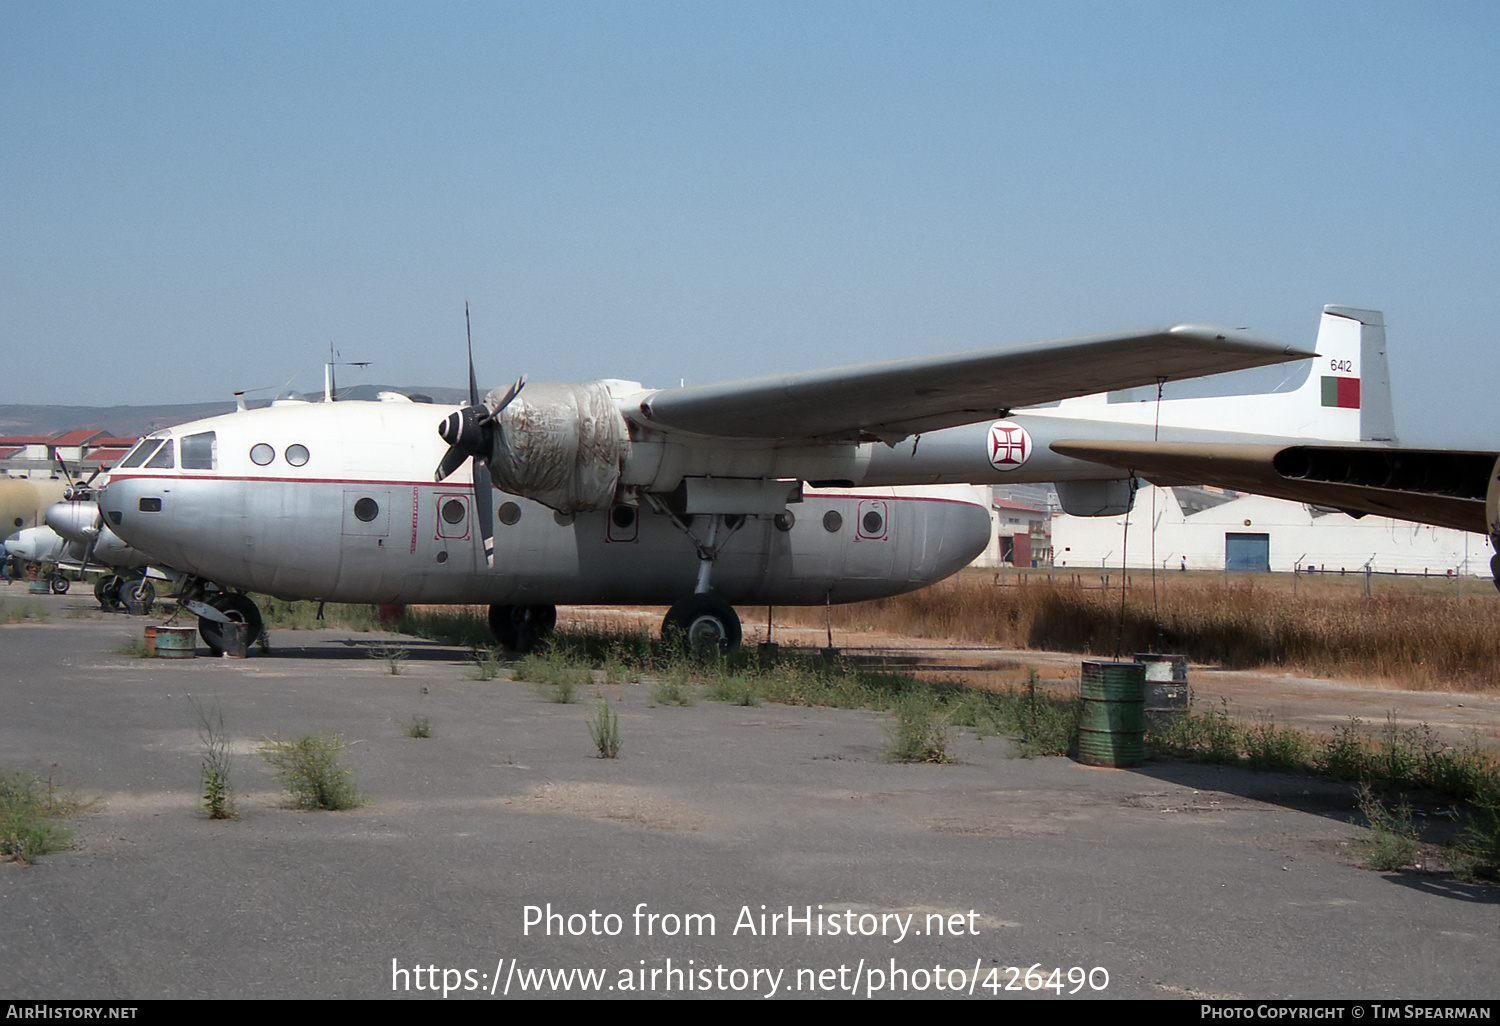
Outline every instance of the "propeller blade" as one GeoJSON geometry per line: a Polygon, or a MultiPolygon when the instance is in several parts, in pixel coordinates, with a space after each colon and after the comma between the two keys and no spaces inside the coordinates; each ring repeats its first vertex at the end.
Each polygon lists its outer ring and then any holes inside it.
{"type": "Polygon", "coordinates": [[[79,573],[81,580],[83,574],[87,572],[89,564],[93,556],[95,548],[102,533],[103,521],[102,514],[96,516],[94,523],[94,530],[85,549],[79,573]]]}
{"type": "Polygon", "coordinates": [[[527,376],[523,373],[508,390],[493,412],[492,417],[497,417],[512,402],[525,386],[527,382],[527,376]]]}
{"type": "Polygon", "coordinates": [[[435,473],[435,482],[441,482],[455,472],[470,455],[455,446],[450,446],[441,461],[435,473]]]}
{"type": "Polygon", "coordinates": [[[473,460],[473,476],[476,516],[479,524],[484,550],[486,566],[494,567],[494,546],[493,533],[494,521],[493,498],[493,482],[489,472],[488,459],[477,455],[473,460]]]}
{"type": "Polygon", "coordinates": [[[470,322],[469,305],[467,301],[465,305],[466,335],[468,346],[469,394],[469,406],[478,406],[480,402],[478,392],[472,352],[472,336],[470,322]]]}

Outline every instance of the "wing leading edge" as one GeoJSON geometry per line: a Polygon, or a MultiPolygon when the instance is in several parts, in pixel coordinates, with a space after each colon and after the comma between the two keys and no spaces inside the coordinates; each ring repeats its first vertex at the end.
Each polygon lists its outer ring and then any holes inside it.
{"type": "Polygon", "coordinates": [[[892,442],[908,435],[980,421],[1011,409],[1106,391],[1309,358],[1316,354],[1240,331],[1187,324],[1142,331],[1096,335],[906,359],[656,391],[639,404],[641,413],[653,426],[716,437],[776,439],[876,438],[892,442]]]}

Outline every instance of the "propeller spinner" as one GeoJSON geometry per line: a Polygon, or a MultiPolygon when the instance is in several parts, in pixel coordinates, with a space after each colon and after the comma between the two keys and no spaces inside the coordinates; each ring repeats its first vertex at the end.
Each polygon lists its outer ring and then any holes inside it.
{"type": "Polygon", "coordinates": [[[441,482],[455,472],[467,460],[472,460],[476,514],[483,543],[486,566],[493,566],[494,559],[493,524],[493,484],[489,469],[489,456],[494,450],[495,433],[501,429],[497,418],[526,384],[524,375],[513,384],[493,410],[480,401],[474,368],[468,306],[466,302],[466,332],[468,336],[469,384],[470,404],[446,417],[437,430],[449,447],[435,473],[435,481],[441,482]]]}

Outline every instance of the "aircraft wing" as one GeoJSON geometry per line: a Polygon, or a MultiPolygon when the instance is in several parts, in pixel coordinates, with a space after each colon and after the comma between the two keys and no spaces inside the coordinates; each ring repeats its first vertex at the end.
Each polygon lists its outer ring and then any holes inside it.
{"type": "Polygon", "coordinates": [[[1478,533],[1489,533],[1486,496],[1497,471],[1497,452],[1406,448],[1371,445],[1300,445],[1062,440],[1050,445],[1059,454],[1132,471],[1156,483],[1183,482],[1221,487],[1339,509],[1357,515],[1371,514],[1478,533]]]}
{"type": "Polygon", "coordinates": [[[779,439],[864,438],[894,442],[908,435],[980,421],[1010,409],[1100,392],[1308,358],[1316,354],[1238,331],[1201,325],[1178,325],[1144,331],[1097,335],[866,364],[657,391],[640,403],[641,414],[654,426],[716,437],[779,439]]]}

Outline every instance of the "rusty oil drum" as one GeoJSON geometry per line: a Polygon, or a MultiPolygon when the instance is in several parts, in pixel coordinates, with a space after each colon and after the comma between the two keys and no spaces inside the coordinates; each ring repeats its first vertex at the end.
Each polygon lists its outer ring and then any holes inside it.
{"type": "Polygon", "coordinates": [[[191,627],[176,627],[160,626],[155,629],[155,657],[166,659],[183,659],[196,657],[196,629],[191,627]]]}
{"type": "Polygon", "coordinates": [[[1081,709],[1077,760],[1086,765],[1109,767],[1126,767],[1138,765],[1145,759],[1145,665],[1133,662],[1084,661],[1082,665],[1080,680],[1081,709]]]}

